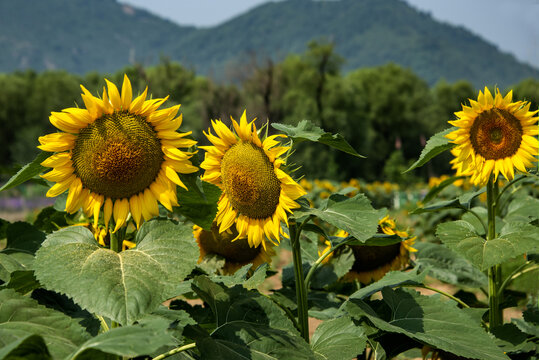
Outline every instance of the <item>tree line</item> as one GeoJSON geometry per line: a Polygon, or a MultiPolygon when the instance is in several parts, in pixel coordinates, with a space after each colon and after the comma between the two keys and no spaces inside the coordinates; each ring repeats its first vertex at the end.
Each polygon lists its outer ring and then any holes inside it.
{"type": "MultiPolygon", "coordinates": [[[[249,119],[255,117],[259,127],[267,122],[294,124],[303,119],[310,120],[327,131],[342,134],[357,151],[368,158],[358,159],[320,147],[299,147],[291,160],[300,167],[298,174],[311,178],[383,180],[402,182],[412,181],[416,178],[450,173],[449,158],[441,157],[413,175],[404,176],[400,173],[418,157],[427,139],[435,133],[448,127],[447,121],[455,118],[454,114],[468,98],[477,98],[477,91],[470,82],[464,80],[451,83],[442,80],[432,87],[410,70],[394,64],[359,69],[346,73],[341,72],[344,61],[335,51],[331,43],[310,42],[306,53],[288,56],[279,63],[266,59],[258,59],[255,54],[247,55],[242,63],[231,64],[225,69],[228,82],[214,81],[211,76],[201,77],[194,70],[163,58],[156,66],[130,65],[113,74],[102,74],[94,72],[81,76],[61,71],[36,72],[31,70],[0,74],[0,174],[4,178],[10,175],[14,164],[23,164],[33,159],[37,153],[37,137],[55,131],[48,119],[50,112],[73,106],[84,106],[80,97],[80,83],[95,94],[102,93],[105,77],[119,85],[125,72],[131,80],[134,92],[142,92],[147,84],[153,97],[170,95],[169,104],[181,103],[184,120],[181,131],[193,131],[193,136],[201,143],[206,143],[202,132],[208,129],[211,119],[222,118],[225,122],[232,116],[237,119],[246,108],[249,119]]],[[[527,79],[513,86],[514,98],[532,101],[532,109],[537,109],[539,98],[539,79],[527,79]]]]}

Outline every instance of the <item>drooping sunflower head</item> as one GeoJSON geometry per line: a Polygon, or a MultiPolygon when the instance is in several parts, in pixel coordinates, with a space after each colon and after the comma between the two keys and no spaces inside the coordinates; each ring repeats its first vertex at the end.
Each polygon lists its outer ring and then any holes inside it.
{"type": "Polygon", "coordinates": [[[206,150],[205,158],[201,165],[205,172],[202,179],[221,187],[222,193],[218,205],[218,211],[216,219],[220,232],[224,232],[235,223],[238,233],[237,238],[247,237],[249,246],[256,247],[261,244],[266,248],[266,239],[275,244],[280,240],[281,228],[281,221],[287,223],[287,213],[300,206],[294,200],[305,194],[304,189],[280,168],[284,161],[281,156],[290,149],[281,145],[277,138],[287,138],[283,135],[270,136],[262,141],[258,136],[254,120],[248,124],[245,112],[241,116],[239,124],[232,118],[234,132],[218,120],[212,122],[216,136],[209,130],[205,135],[213,145],[200,147],[206,150]]]}
{"type": "Polygon", "coordinates": [[[496,88],[494,98],[486,86],[484,92],[480,91],[477,101],[470,99],[470,106],[462,105],[463,110],[455,113],[458,119],[448,122],[458,128],[445,136],[457,145],[453,153],[456,157],[453,166],[461,175],[470,175],[473,183],[480,186],[485,185],[493,173],[495,180],[500,173],[508,180],[513,180],[515,169],[524,172],[533,165],[539,150],[537,121],[537,111],[529,111],[531,103],[522,101],[512,102],[512,90],[504,98],[496,88]]]}
{"type": "MultiPolygon", "coordinates": [[[[378,233],[382,234],[399,236],[402,240],[397,243],[383,246],[365,245],[349,245],[354,255],[355,260],[351,270],[341,279],[346,282],[358,280],[361,284],[368,284],[382,278],[387,272],[401,270],[409,264],[410,252],[418,251],[412,247],[417,237],[410,237],[407,231],[398,230],[394,220],[388,216],[384,216],[379,222],[378,233]]],[[[341,229],[335,236],[342,237],[347,237],[349,234],[341,229]]]]}
{"type": "Polygon", "coordinates": [[[212,225],[211,231],[205,230],[195,224],[193,227],[193,233],[198,244],[200,252],[199,263],[203,261],[206,255],[215,254],[225,259],[225,264],[222,270],[224,274],[232,274],[245,265],[252,263],[251,269],[255,269],[263,263],[271,263],[271,259],[276,254],[271,245],[265,248],[261,245],[255,247],[251,247],[246,238],[237,238],[238,233],[234,225],[222,233],[219,232],[219,227],[215,221],[212,225]]]}
{"type": "Polygon", "coordinates": [[[130,212],[138,227],[143,220],[148,220],[159,213],[157,200],[170,211],[177,204],[176,185],[184,187],[177,173],[191,173],[199,170],[188,160],[193,154],[177,149],[194,146],[197,142],[184,137],[190,134],[176,132],[182,121],[182,116],[176,117],[180,106],[157,110],[168,98],[146,100],[147,90],[133,100],[130,80],[125,76],[120,94],[115,84],[106,80],[108,91],[104,88],[102,98],[95,97],[82,85],[82,97],[86,108],[69,108],[50,114],[50,122],[61,131],[40,137],[40,150],[54,153],[41,164],[54,169],[41,176],[46,180],[56,183],[47,191],[47,196],[54,197],[69,189],[65,210],[73,214],[81,207],[88,216],[93,215],[96,227],[102,207],[106,228],[113,215],[115,222],[115,231],[124,225],[130,212]]]}

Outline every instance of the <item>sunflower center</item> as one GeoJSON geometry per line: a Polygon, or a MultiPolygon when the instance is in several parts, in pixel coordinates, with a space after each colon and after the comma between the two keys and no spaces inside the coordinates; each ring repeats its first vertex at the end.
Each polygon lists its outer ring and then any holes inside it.
{"type": "Polygon", "coordinates": [[[519,149],[522,139],[523,131],[521,123],[515,116],[505,109],[492,108],[483,112],[478,115],[470,129],[470,141],[475,152],[482,156],[487,160],[493,159],[495,160],[513,156],[519,149]]]}
{"type": "Polygon", "coordinates": [[[154,129],[143,117],[123,111],[104,115],[80,131],[75,143],[72,156],[75,172],[81,180],[84,187],[95,193],[114,199],[127,198],[144,190],[156,179],[164,159],[160,141],[154,129]]]}
{"type": "Polygon", "coordinates": [[[399,243],[383,246],[369,246],[353,245],[351,246],[355,257],[355,261],[352,267],[352,270],[358,272],[369,271],[377,269],[380,267],[389,263],[400,255],[400,250],[401,244],[399,243]]]}
{"type": "Polygon", "coordinates": [[[260,219],[269,217],[273,215],[279,203],[280,191],[280,182],[275,173],[273,165],[269,160],[263,149],[249,142],[241,141],[231,147],[223,156],[221,167],[221,174],[225,192],[234,208],[240,213],[251,218],[255,218],[260,219]]]}
{"type": "Polygon", "coordinates": [[[214,224],[211,232],[203,230],[200,235],[199,241],[201,247],[205,250],[207,254],[216,254],[221,256],[228,261],[242,264],[246,264],[254,260],[259,255],[262,248],[261,246],[255,247],[250,247],[247,238],[244,238],[232,241],[238,234],[235,227],[231,227],[231,233],[224,232],[220,234],[218,227],[214,224]]]}

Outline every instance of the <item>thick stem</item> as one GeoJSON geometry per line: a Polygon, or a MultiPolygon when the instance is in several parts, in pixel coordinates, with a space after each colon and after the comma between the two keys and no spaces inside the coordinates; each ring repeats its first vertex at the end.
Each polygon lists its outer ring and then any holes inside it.
{"type": "MultiPolygon", "coordinates": [[[[496,265],[488,269],[489,289],[489,328],[492,329],[502,325],[503,321],[503,311],[500,307],[501,297],[498,290],[501,284],[501,265],[496,265]]],[[[492,175],[487,184],[487,199],[488,221],[487,241],[493,240],[496,236],[495,220],[496,218],[496,200],[498,196],[498,184],[494,181],[492,175]]]]}
{"type": "Polygon", "coordinates": [[[307,293],[304,280],[301,253],[301,249],[299,237],[302,229],[297,229],[295,219],[291,218],[289,221],[289,229],[292,248],[295,279],[298,314],[298,322],[301,334],[304,339],[309,343],[308,307],[307,300],[307,293]]]}

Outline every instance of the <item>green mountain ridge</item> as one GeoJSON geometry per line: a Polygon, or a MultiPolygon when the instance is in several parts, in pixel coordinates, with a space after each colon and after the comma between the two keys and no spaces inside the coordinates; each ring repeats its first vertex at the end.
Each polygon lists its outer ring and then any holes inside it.
{"type": "Polygon", "coordinates": [[[0,71],[9,72],[17,69],[32,68],[37,70],[62,69],[77,73],[92,71],[109,72],[115,71],[130,63],[138,62],[144,65],[154,64],[162,55],[195,69],[198,73],[225,80],[228,68],[243,66],[253,59],[253,53],[259,61],[269,57],[278,62],[291,53],[303,53],[309,40],[318,39],[334,42],[337,51],[345,60],[344,71],[392,62],[408,67],[432,85],[442,78],[450,82],[465,78],[480,88],[484,85],[509,86],[529,77],[539,77],[539,70],[523,63],[463,28],[438,22],[429,15],[413,8],[401,0],[345,0],[327,1],[293,0],[266,3],[215,27],[203,28],[180,26],[144,11],[110,0],[96,0],[89,2],[81,0],[30,0],[23,2],[0,0],[0,45],[4,50],[0,62],[0,71]]]}

